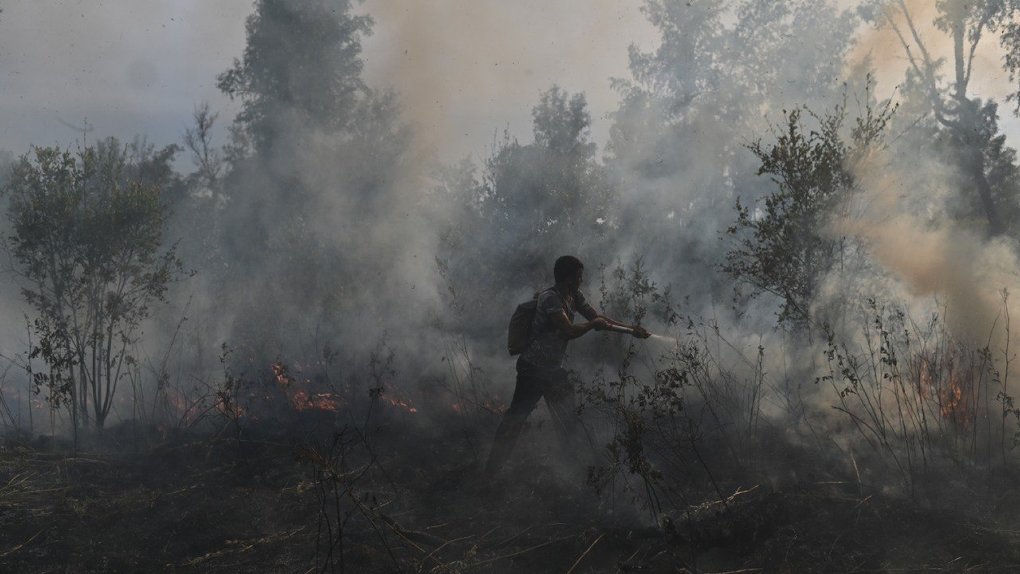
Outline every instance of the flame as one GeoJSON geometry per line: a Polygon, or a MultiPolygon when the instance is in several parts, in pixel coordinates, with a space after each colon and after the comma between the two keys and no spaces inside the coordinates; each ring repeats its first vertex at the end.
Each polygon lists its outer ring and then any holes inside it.
{"type": "Polygon", "coordinates": [[[275,380],[281,387],[294,409],[298,411],[314,410],[336,412],[343,401],[337,394],[330,392],[313,393],[303,388],[297,388],[302,385],[307,386],[311,384],[310,380],[299,381],[290,375],[286,366],[279,360],[270,366],[275,380]]]}
{"type": "Polygon", "coordinates": [[[934,398],[941,417],[966,428],[974,421],[973,395],[974,391],[972,377],[961,374],[961,370],[973,373],[973,368],[967,369],[963,368],[955,352],[947,351],[940,362],[923,352],[916,356],[916,383],[918,395],[922,400],[934,398]]]}
{"type": "Polygon", "coordinates": [[[168,389],[165,396],[168,403],[175,411],[181,423],[188,424],[194,423],[199,417],[202,405],[202,401],[189,401],[183,393],[177,390],[168,389]]]}
{"type": "Polygon", "coordinates": [[[270,366],[275,379],[278,383],[284,386],[289,386],[293,381],[287,373],[287,370],[285,366],[282,362],[277,361],[270,366]]]}
{"type": "Polygon", "coordinates": [[[321,393],[311,394],[304,390],[299,390],[289,397],[295,409],[299,411],[310,410],[331,411],[336,412],[341,401],[339,397],[332,393],[321,393]]]}
{"type": "Polygon", "coordinates": [[[401,399],[387,398],[388,402],[393,406],[401,409],[413,414],[418,412],[417,408],[413,406],[410,402],[401,399]]]}
{"type": "Polygon", "coordinates": [[[974,408],[972,404],[973,390],[972,385],[964,382],[964,378],[959,375],[955,365],[950,372],[947,382],[940,390],[939,395],[940,413],[943,417],[952,421],[965,428],[969,428],[975,417],[974,408]]]}

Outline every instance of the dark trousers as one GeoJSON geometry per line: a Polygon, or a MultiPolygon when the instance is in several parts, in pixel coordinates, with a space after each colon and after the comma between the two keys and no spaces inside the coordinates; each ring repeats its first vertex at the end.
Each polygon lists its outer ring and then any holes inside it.
{"type": "Polygon", "coordinates": [[[569,382],[566,369],[543,369],[532,365],[524,361],[518,360],[516,386],[510,406],[497,430],[486,468],[488,474],[495,474],[509,458],[523,429],[525,421],[537,405],[540,399],[544,397],[552,417],[553,425],[568,451],[575,439],[579,425],[573,385],[569,382]]]}

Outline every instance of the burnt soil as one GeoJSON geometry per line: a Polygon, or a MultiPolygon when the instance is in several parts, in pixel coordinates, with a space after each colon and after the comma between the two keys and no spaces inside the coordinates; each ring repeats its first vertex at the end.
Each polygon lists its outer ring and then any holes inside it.
{"type": "MultiPolygon", "coordinates": [[[[581,474],[562,467],[557,452],[523,445],[508,472],[488,481],[476,470],[489,432],[471,433],[462,425],[420,425],[395,418],[364,433],[335,420],[282,434],[278,423],[199,436],[151,429],[115,429],[77,449],[65,442],[9,439],[0,451],[0,571],[5,572],[713,572],[1020,572],[1019,499],[1008,476],[982,481],[944,481],[924,494],[897,492],[836,470],[817,468],[797,479],[737,482],[725,478],[734,471],[718,460],[714,486],[692,470],[679,511],[652,513],[643,502],[644,490],[596,494],[581,474]]],[[[530,430],[531,441],[541,444],[543,429],[530,430]]],[[[797,463],[796,451],[783,457],[783,465],[797,463]]]]}

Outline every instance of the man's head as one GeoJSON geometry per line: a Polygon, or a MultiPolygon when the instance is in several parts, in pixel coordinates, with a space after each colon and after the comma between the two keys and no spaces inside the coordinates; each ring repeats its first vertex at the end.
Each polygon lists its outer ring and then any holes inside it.
{"type": "Polygon", "coordinates": [[[560,257],[555,261],[554,268],[554,276],[556,284],[567,288],[572,291],[576,291],[580,287],[583,277],[583,271],[584,267],[581,261],[573,256],[566,255],[560,257]]]}

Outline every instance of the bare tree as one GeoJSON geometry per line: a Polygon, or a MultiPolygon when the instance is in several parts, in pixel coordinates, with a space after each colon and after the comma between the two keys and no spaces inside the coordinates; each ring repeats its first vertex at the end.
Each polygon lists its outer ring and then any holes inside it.
{"type": "Polygon", "coordinates": [[[184,141],[185,145],[192,154],[193,161],[198,169],[196,176],[201,186],[210,190],[214,189],[221,175],[223,168],[223,161],[220,151],[212,145],[212,130],[219,114],[211,112],[209,103],[203,103],[196,107],[193,114],[194,126],[185,130],[184,141]]]}

